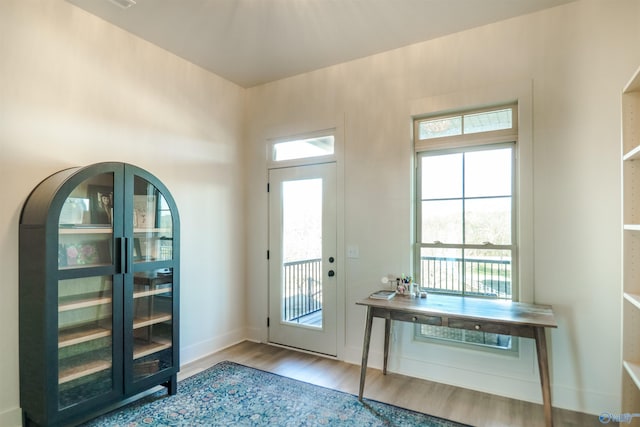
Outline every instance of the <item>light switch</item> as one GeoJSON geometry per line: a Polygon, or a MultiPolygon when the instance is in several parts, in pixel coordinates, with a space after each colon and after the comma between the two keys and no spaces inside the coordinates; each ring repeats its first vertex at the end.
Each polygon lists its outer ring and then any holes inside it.
{"type": "Polygon", "coordinates": [[[359,247],[356,245],[348,245],[347,248],[347,258],[359,258],[359,247]]]}

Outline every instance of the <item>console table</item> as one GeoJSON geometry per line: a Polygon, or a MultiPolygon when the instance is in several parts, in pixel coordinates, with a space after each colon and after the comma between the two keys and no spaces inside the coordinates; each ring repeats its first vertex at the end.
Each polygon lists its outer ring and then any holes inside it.
{"type": "Polygon", "coordinates": [[[553,426],[550,385],[545,328],[558,328],[551,306],[521,303],[501,300],[429,294],[427,298],[415,298],[399,295],[390,300],[383,300],[367,298],[355,303],[367,307],[367,314],[364,339],[358,400],[362,401],[365,381],[373,317],[385,318],[384,359],[382,374],[386,374],[389,349],[389,338],[392,320],[414,323],[480,331],[535,339],[544,407],[546,426],[553,426]]]}

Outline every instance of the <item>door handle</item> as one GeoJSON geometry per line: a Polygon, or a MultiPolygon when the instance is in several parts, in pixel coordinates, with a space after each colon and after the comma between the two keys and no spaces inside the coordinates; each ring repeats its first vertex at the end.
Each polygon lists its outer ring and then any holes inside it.
{"type": "Polygon", "coordinates": [[[333,270],[329,270],[328,275],[330,277],[331,277],[335,276],[335,272],[333,270]]]}

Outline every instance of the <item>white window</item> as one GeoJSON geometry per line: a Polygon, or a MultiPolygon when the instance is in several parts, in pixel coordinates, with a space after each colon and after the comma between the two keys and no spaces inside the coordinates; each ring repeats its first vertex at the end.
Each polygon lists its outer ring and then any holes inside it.
{"type": "Polygon", "coordinates": [[[280,141],[275,141],[272,145],[271,160],[275,162],[280,162],[290,160],[313,158],[330,156],[334,155],[334,150],[335,140],[334,135],[324,135],[305,138],[280,141]]]}
{"type": "MultiPolygon", "coordinates": [[[[517,243],[515,178],[516,171],[517,128],[516,105],[415,119],[414,126],[416,157],[416,213],[415,272],[416,281],[428,291],[470,297],[481,297],[508,300],[517,299],[518,258],[517,243]]],[[[509,336],[423,325],[418,328],[420,337],[445,339],[504,349],[513,349],[513,340],[509,336]]]]}

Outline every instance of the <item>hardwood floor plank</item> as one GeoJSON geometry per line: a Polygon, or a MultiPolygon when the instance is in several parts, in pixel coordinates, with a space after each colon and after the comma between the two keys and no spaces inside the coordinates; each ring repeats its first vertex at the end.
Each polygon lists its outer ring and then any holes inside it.
{"type": "MultiPolygon", "coordinates": [[[[376,400],[436,416],[480,427],[532,427],[545,425],[544,414],[542,405],[479,392],[392,373],[385,375],[378,369],[368,368],[367,373],[364,398],[376,400]]],[[[202,371],[222,361],[227,360],[299,380],[357,395],[359,386],[360,366],[339,361],[325,357],[260,343],[245,341],[183,366],[178,376],[180,380],[202,371]]],[[[554,425],[559,426],[594,427],[603,425],[598,421],[598,416],[553,408],[554,425]]]]}

